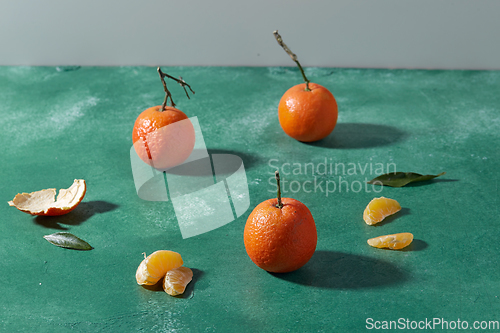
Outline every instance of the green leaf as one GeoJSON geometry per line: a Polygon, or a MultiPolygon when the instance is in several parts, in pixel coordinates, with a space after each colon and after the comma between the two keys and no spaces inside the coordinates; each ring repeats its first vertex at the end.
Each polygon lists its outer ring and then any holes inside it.
{"type": "Polygon", "coordinates": [[[43,236],[47,241],[54,245],[61,247],[70,249],[83,250],[92,250],[93,247],[83,240],[70,233],[66,232],[60,232],[49,235],[43,236]]]}
{"type": "Polygon", "coordinates": [[[393,173],[389,173],[381,175],[367,182],[370,184],[387,186],[394,187],[402,187],[410,183],[430,180],[445,174],[445,172],[435,175],[422,175],[417,173],[409,172],[395,172],[393,173]]]}

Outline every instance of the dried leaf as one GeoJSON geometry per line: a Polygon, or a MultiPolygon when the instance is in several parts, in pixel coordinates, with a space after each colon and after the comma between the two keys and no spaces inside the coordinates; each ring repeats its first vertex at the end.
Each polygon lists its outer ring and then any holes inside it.
{"type": "Polygon", "coordinates": [[[61,247],[70,249],[83,250],[91,250],[94,248],[85,241],[68,232],[60,232],[49,235],[43,236],[43,237],[52,244],[61,247]]]}
{"type": "Polygon", "coordinates": [[[417,173],[409,172],[395,172],[393,173],[389,173],[381,175],[375,178],[368,182],[369,184],[389,186],[392,187],[402,187],[410,183],[430,180],[445,174],[445,172],[435,175],[422,175],[417,173]]]}

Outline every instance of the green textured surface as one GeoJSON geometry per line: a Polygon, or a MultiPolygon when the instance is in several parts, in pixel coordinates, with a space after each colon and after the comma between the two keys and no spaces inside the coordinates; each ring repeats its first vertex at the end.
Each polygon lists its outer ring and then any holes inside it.
{"type": "Polygon", "coordinates": [[[184,78],[196,92],[189,101],[176,83],[169,83],[179,108],[189,116],[198,117],[209,152],[237,154],[244,160],[252,206],[238,219],[214,231],[183,240],[170,202],[145,202],[136,195],[130,163],[131,131],[135,119],[143,109],[161,103],[164,94],[155,68],[139,67],[107,68],[85,68],[59,71],[54,68],[0,67],[0,143],[2,178],[0,185],[0,254],[2,266],[0,273],[0,331],[55,332],[170,332],[345,331],[366,331],[366,319],[423,321],[439,318],[449,321],[500,321],[499,171],[500,157],[500,71],[433,71],[307,68],[309,79],[332,90],[339,104],[339,123],[331,135],[318,143],[304,145],[284,135],[277,120],[277,105],[282,93],[302,79],[296,68],[163,68],[167,73],[184,78]],[[317,252],[305,267],[287,275],[272,275],[256,267],[246,255],[243,240],[244,224],[253,207],[274,195],[274,187],[268,182],[276,166],[282,167],[282,178],[302,185],[309,180],[323,186],[315,189],[308,183],[296,193],[283,193],[307,204],[316,220],[318,232],[317,252]],[[195,279],[182,299],[142,288],[135,283],[135,271],[145,253],[160,249],[171,249],[182,254],[186,266],[195,268],[195,279]],[[31,217],[6,204],[18,193],[53,187],[66,189],[76,177],[87,180],[88,192],[80,206],[67,216],[51,218],[31,217]],[[446,171],[446,175],[428,183],[401,188],[359,188],[360,184],[386,170],[388,163],[394,163],[398,170],[434,174],[446,171]],[[379,226],[367,226],[362,219],[363,209],[373,197],[382,195],[399,200],[404,210],[379,226]],[[416,241],[403,252],[373,249],[366,244],[367,238],[399,232],[413,232],[416,241]],[[59,248],[48,243],[41,236],[65,230],[89,242],[95,250],[77,251],[59,248]],[[303,170],[306,162],[317,166],[326,161],[333,172],[323,176],[303,170]],[[326,195],[323,182],[340,180],[342,187],[326,195]],[[345,175],[339,168],[341,162],[346,166],[345,175]]]}

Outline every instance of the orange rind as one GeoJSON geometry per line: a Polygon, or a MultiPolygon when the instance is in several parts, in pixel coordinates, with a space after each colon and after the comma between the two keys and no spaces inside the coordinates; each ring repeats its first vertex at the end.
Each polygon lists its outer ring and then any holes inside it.
{"type": "Polygon", "coordinates": [[[378,198],[373,198],[367,206],[364,211],[363,218],[365,222],[369,225],[373,225],[382,221],[388,216],[392,215],[401,210],[401,206],[396,200],[383,197],[378,198]]]}
{"type": "Polygon", "coordinates": [[[387,248],[396,250],[401,249],[411,244],[413,240],[413,234],[405,232],[407,233],[401,233],[381,236],[373,238],[367,240],[367,242],[370,246],[378,248],[387,248]]]}
{"type": "Polygon", "coordinates": [[[75,179],[73,184],[67,189],[60,189],[56,200],[56,188],[51,188],[29,193],[20,193],[15,196],[13,200],[8,202],[9,205],[15,207],[19,210],[32,215],[57,216],[67,214],[77,207],[84,197],[86,193],[86,184],[84,179],[75,179]]]}
{"type": "Polygon", "coordinates": [[[167,250],[160,250],[151,254],[144,259],[139,266],[136,272],[136,280],[139,285],[155,285],[160,279],[164,278],[168,271],[179,267],[183,265],[183,261],[181,256],[179,253],[167,250]]]}
{"type": "Polygon", "coordinates": [[[193,273],[191,269],[187,267],[182,266],[171,270],[166,273],[163,283],[163,288],[166,293],[172,296],[176,296],[184,293],[186,287],[191,281],[193,277],[193,273]]]}

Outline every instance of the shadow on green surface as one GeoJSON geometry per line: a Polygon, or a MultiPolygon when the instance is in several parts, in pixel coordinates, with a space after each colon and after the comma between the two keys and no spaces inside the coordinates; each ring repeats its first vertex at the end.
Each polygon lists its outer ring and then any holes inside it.
{"type": "Polygon", "coordinates": [[[403,283],[409,279],[409,275],[403,270],[391,263],[378,259],[365,256],[333,251],[316,251],[310,261],[304,266],[298,270],[290,273],[281,274],[275,273],[269,273],[276,277],[288,281],[299,284],[321,288],[340,289],[350,289],[371,288],[399,284],[403,283]]]}
{"type": "Polygon", "coordinates": [[[428,185],[435,183],[440,183],[455,182],[460,181],[457,179],[433,179],[424,181],[410,183],[406,185],[404,186],[406,187],[416,187],[428,185]]]}
{"type": "Polygon", "coordinates": [[[400,211],[394,214],[387,217],[382,221],[373,225],[374,227],[378,227],[391,223],[397,219],[401,218],[402,216],[409,215],[410,213],[410,209],[406,207],[402,207],[400,211]]]}
{"type": "Polygon", "coordinates": [[[105,213],[113,210],[120,206],[113,203],[102,201],[91,201],[87,202],[82,202],[72,211],[66,215],[56,216],[36,216],[34,220],[35,223],[44,227],[53,229],[68,230],[60,224],[76,226],[81,224],[96,214],[105,213]]]}
{"type": "Polygon", "coordinates": [[[412,243],[408,246],[398,251],[405,252],[422,251],[428,247],[428,243],[422,240],[417,239],[413,239],[412,243]]]}
{"type": "Polygon", "coordinates": [[[195,285],[201,278],[204,273],[202,270],[191,268],[193,272],[193,278],[191,282],[186,286],[186,289],[184,293],[175,297],[179,298],[192,298],[194,295],[194,291],[195,285]]]}
{"type": "Polygon", "coordinates": [[[216,149],[208,149],[208,153],[211,154],[230,154],[239,156],[243,161],[244,166],[246,170],[250,169],[256,165],[258,165],[262,164],[262,159],[257,156],[242,152],[234,150],[216,149]]]}
{"type": "MultiPolygon", "coordinates": [[[[203,167],[205,162],[205,161],[210,158],[206,157],[200,159],[183,164],[177,167],[173,167],[165,171],[166,173],[171,174],[183,176],[205,177],[209,176],[213,176],[213,170],[203,167]]],[[[247,153],[243,153],[239,151],[232,150],[216,149],[207,149],[208,155],[219,154],[229,154],[239,156],[242,160],[246,171],[251,168],[257,164],[261,163],[261,159],[253,155],[247,153]]],[[[210,161],[207,162],[211,163],[210,161]]]]}
{"type": "MultiPolygon", "coordinates": [[[[193,272],[193,277],[191,282],[187,285],[185,290],[183,294],[172,297],[181,298],[192,298],[194,295],[194,288],[197,281],[199,281],[204,273],[202,270],[191,268],[193,272]]],[[[148,290],[158,292],[164,292],[163,287],[163,280],[162,278],[159,282],[154,285],[143,285],[142,287],[148,290]]]]}
{"type": "Polygon", "coordinates": [[[328,148],[341,149],[353,149],[368,148],[389,145],[393,144],[399,141],[403,141],[407,138],[408,134],[394,127],[386,125],[362,123],[338,123],[332,133],[322,140],[310,143],[305,143],[310,145],[328,148]]]}

